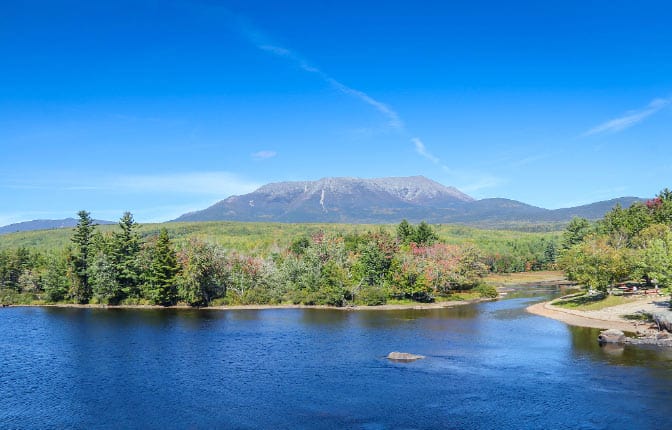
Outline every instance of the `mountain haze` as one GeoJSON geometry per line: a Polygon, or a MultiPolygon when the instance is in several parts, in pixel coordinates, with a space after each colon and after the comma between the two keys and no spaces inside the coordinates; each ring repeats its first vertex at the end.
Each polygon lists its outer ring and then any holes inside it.
{"type": "Polygon", "coordinates": [[[627,197],[571,208],[550,210],[507,199],[499,198],[476,200],[453,187],[448,187],[422,176],[369,179],[349,178],[325,178],[315,181],[282,182],[267,184],[251,193],[240,196],[232,196],[203,210],[184,214],[174,221],[214,221],[218,220],[241,221],[310,222],[373,223],[386,223],[397,222],[404,218],[413,222],[426,221],[432,223],[561,222],[570,220],[574,215],[597,220],[618,203],[626,207],[641,199],[634,197],[627,197]]]}

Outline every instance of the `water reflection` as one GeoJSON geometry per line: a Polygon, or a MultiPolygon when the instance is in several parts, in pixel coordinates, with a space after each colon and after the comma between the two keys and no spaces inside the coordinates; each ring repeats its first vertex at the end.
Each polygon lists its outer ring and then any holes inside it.
{"type": "Polygon", "coordinates": [[[612,344],[598,345],[597,338],[601,330],[599,329],[568,326],[568,329],[571,334],[573,350],[578,357],[588,357],[594,360],[608,363],[613,365],[630,366],[636,366],[660,368],[669,368],[672,363],[672,350],[668,348],[662,348],[656,347],[612,344]]]}

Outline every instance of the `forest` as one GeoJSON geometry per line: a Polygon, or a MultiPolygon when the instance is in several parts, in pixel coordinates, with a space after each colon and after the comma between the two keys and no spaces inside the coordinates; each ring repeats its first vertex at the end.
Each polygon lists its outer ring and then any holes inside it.
{"type": "Polygon", "coordinates": [[[573,219],[563,233],[558,264],[565,272],[568,278],[599,292],[605,293],[615,284],[628,281],[642,284],[647,287],[669,288],[672,284],[672,191],[665,189],[654,198],[644,203],[636,203],[628,208],[617,206],[596,223],[580,218],[573,219]]]}
{"type": "Polygon", "coordinates": [[[131,213],[124,213],[116,226],[96,226],[89,212],[80,211],[76,229],[3,236],[0,251],[0,300],[5,304],[18,303],[33,304],[66,303],[122,305],[176,305],[203,306],[245,304],[295,304],[339,306],[374,305],[403,301],[431,302],[467,292],[473,296],[494,297],[497,291],[483,283],[482,277],[490,272],[515,272],[555,268],[558,251],[557,234],[492,232],[457,226],[412,225],[405,220],[394,226],[294,225],[242,223],[172,223],[155,226],[142,226],[135,222],[131,213]]]}

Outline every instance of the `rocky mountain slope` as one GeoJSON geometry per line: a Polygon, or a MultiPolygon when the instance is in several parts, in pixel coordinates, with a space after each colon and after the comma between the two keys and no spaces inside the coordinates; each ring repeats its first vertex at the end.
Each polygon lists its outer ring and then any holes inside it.
{"type": "Polygon", "coordinates": [[[397,222],[404,218],[414,222],[424,220],[431,223],[528,222],[546,222],[569,221],[574,215],[594,219],[600,218],[617,203],[626,206],[642,199],[634,197],[626,197],[573,208],[550,210],[533,206],[520,202],[501,198],[476,200],[453,187],[448,187],[421,176],[408,177],[367,179],[351,178],[324,178],[317,181],[283,182],[265,185],[253,192],[242,196],[232,196],[205,209],[180,216],[174,221],[209,221],[222,220],[245,221],[308,222],[378,223],[397,222]]]}

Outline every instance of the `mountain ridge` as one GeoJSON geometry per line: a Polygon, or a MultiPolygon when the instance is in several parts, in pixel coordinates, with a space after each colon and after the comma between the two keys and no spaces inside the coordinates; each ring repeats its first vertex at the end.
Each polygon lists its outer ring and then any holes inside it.
{"type": "MultiPolygon", "coordinates": [[[[569,208],[547,209],[506,198],[489,198],[477,200],[454,187],[445,186],[423,176],[365,179],[346,177],[328,177],[313,181],[288,181],[265,184],[251,193],[228,197],[202,210],[186,213],[169,222],[194,221],[284,222],[303,223],[341,223],[364,224],[396,223],[404,219],[414,222],[424,221],[435,224],[464,224],[489,228],[508,228],[527,223],[533,224],[564,223],[577,216],[593,220],[599,219],[617,204],[627,207],[636,202],[646,200],[638,197],[622,197],[569,208]]],[[[17,232],[74,227],[78,222],[74,217],[57,220],[35,220],[16,223],[0,227],[0,235],[17,232]]],[[[96,224],[116,224],[111,221],[95,220],[96,224]]]]}
{"type": "MultiPolygon", "coordinates": [[[[66,228],[71,228],[77,226],[78,220],[74,218],[65,218],[63,219],[40,219],[14,223],[3,226],[0,227],[0,235],[5,234],[28,231],[43,230],[66,228]]],[[[102,225],[111,224],[116,224],[116,222],[101,220],[93,220],[94,223],[102,225]]]]}
{"type": "Polygon", "coordinates": [[[493,198],[477,200],[453,187],[449,187],[422,176],[365,179],[348,177],[323,178],[316,181],[287,181],[267,184],[248,194],[229,197],[216,203],[205,209],[184,214],[172,221],[241,221],[375,223],[391,223],[406,219],[413,222],[426,221],[431,223],[528,222],[558,222],[569,221],[574,215],[590,219],[598,219],[617,204],[628,207],[635,202],[645,200],[638,197],[622,197],[575,207],[551,210],[504,198],[493,198]]]}

